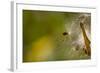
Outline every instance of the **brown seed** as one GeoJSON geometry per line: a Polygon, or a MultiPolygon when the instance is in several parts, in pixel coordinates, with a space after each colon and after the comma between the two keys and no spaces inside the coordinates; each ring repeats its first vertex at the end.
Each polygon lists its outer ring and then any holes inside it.
{"type": "Polygon", "coordinates": [[[62,33],[64,36],[68,35],[68,32],[64,32],[62,33]]]}

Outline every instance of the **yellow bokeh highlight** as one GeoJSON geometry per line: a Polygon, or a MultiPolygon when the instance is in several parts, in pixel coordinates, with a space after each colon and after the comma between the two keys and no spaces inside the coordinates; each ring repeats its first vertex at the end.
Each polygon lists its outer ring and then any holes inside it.
{"type": "Polygon", "coordinates": [[[32,43],[32,47],[30,51],[31,52],[28,52],[27,56],[27,60],[30,61],[43,61],[48,60],[48,56],[50,59],[51,54],[52,55],[54,47],[53,40],[50,36],[44,36],[38,39],[34,42],[32,43]]]}

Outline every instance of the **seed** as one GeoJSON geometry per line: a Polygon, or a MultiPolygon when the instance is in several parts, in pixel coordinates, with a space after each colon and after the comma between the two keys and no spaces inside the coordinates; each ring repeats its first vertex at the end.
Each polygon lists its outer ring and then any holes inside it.
{"type": "Polygon", "coordinates": [[[62,33],[64,36],[68,35],[68,32],[64,32],[62,33]]]}

